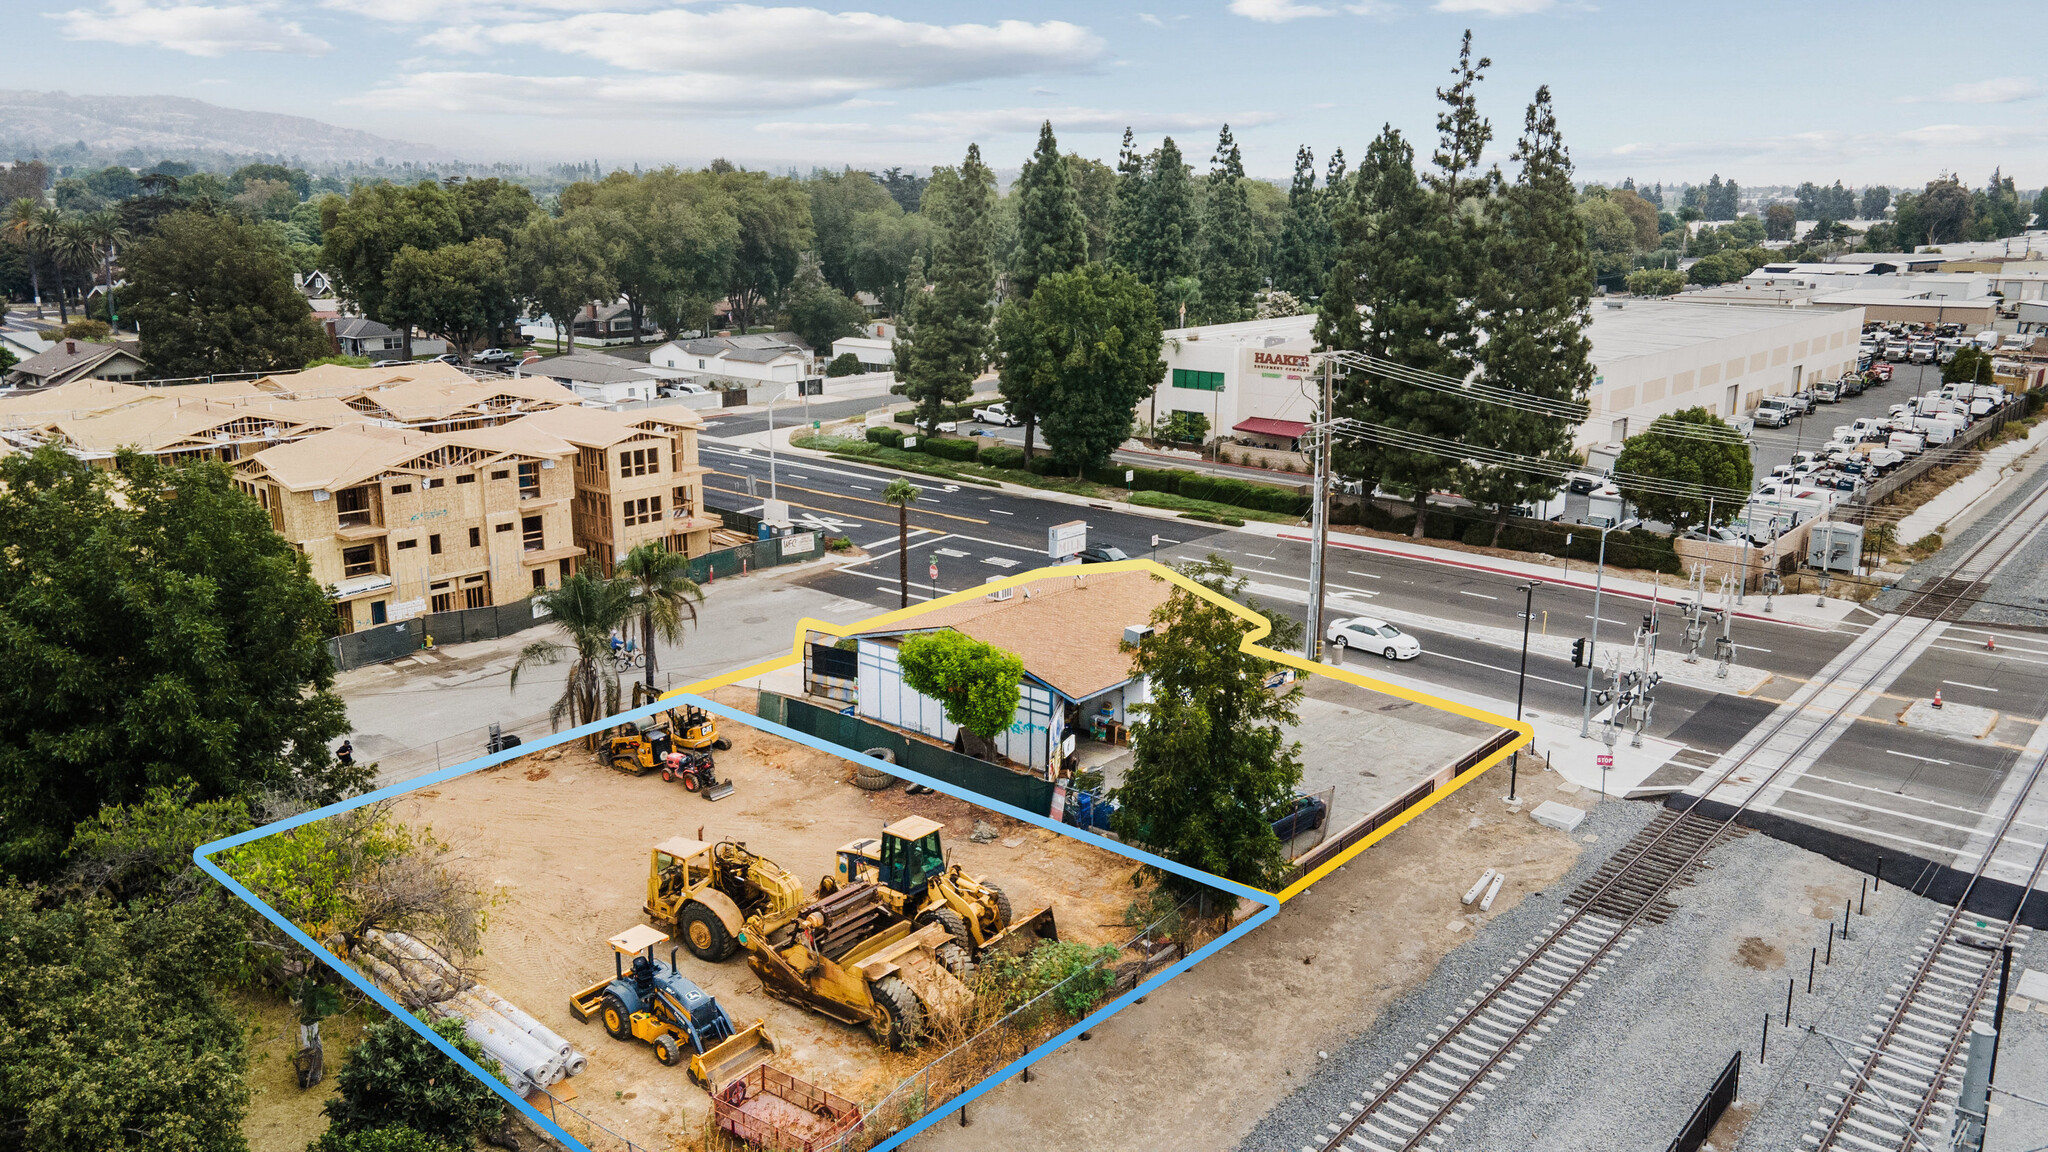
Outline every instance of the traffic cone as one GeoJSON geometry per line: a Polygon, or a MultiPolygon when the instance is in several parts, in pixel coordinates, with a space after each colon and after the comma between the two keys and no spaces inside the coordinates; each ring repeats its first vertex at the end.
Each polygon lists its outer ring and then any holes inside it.
{"type": "Polygon", "coordinates": [[[1940,691],[1937,689],[1933,696],[1932,705],[1935,709],[1941,709],[1943,705],[1940,691]]]}
{"type": "Polygon", "coordinates": [[[1986,651],[1996,652],[1995,641],[1995,636],[1987,635],[1986,646],[1986,651]]]}

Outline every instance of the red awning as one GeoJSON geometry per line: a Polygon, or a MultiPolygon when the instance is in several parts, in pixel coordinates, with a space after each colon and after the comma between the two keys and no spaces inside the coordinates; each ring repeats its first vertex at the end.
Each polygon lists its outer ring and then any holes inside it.
{"type": "Polygon", "coordinates": [[[1255,417],[1246,419],[1234,426],[1233,431],[1241,433],[1297,439],[1305,435],[1308,428],[1308,423],[1255,417]]]}

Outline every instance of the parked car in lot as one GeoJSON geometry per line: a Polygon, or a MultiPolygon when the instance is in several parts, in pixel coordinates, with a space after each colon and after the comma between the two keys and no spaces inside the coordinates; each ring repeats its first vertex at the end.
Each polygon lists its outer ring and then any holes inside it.
{"type": "Polygon", "coordinates": [[[1317,796],[1297,795],[1280,809],[1272,822],[1272,828],[1277,838],[1284,842],[1296,836],[1312,832],[1322,827],[1327,817],[1327,805],[1317,796]]]}
{"type": "Polygon", "coordinates": [[[504,349],[494,347],[481,350],[471,359],[473,363],[481,365],[490,365],[507,364],[515,362],[517,358],[514,354],[504,349]]]}
{"type": "Polygon", "coordinates": [[[1752,417],[1757,425],[1768,427],[1785,427],[1796,412],[1784,397],[1766,397],[1759,404],[1752,417]]]}
{"type": "Polygon", "coordinates": [[[1129,555],[1114,546],[1097,544],[1090,546],[1079,554],[1082,563],[1108,563],[1130,559],[1129,555]]]}
{"type": "Polygon", "coordinates": [[[1868,385],[1861,375],[1852,373],[1844,376],[1835,383],[1840,397],[1847,398],[1859,395],[1866,391],[1868,385]]]}
{"type": "Polygon", "coordinates": [[[980,408],[974,409],[972,414],[975,421],[986,424],[992,424],[1007,427],[1014,427],[1022,424],[1022,420],[1008,411],[1005,403],[1000,402],[980,408]]]}
{"type": "Polygon", "coordinates": [[[1896,336],[1887,340],[1884,347],[1884,360],[1892,362],[1906,361],[1910,352],[1910,341],[1903,337],[1896,336]]]}
{"type": "Polygon", "coordinates": [[[1871,364],[1865,375],[1866,381],[1872,385],[1882,385],[1887,383],[1892,379],[1893,371],[1891,363],[1880,360],[1871,364]]]}
{"type": "Polygon", "coordinates": [[[1816,402],[1833,404],[1839,402],[1841,395],[1840,386],[1835,382],[1823,382],[1814,388],[1813,395],[1816,402]]]}
{"type": "Polygon", "coordinates": [[[402,358],[377,360],[371,363],[371,368],[388,368],[406,366],[413,362],[402,358]]]}
{"type": "Polygon", "coordinates": [[[1354,648],[1377,653],[1390,660],[1416,659],[1421,653],[1421,645],[1417,639],[1388,622],[1371,617],[1340,618],[1331,624],[1326,633],[1326,640],[1341,651],[1354,648]]]}
{"type": "Polygon", "coordinates": [[[1605,478],[1595,473],[1584,471],[1571,471],[1566,478],[1569,491],[1574,494],[1588,494],[1605,482],[1605,478]]]}
{"type": "Polygon", "coordinates": [[[1682,538],[1686,539],[1722,543],[1741,543],[1742,534],[1732,528],[1719,525],[1696,527],[1683,533],[1682,538]]]}

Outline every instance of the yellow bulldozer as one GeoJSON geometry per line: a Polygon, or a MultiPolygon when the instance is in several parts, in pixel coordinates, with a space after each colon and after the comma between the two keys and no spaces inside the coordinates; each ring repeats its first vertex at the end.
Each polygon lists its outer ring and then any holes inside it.
{"type": "Polygon", "coordinates": [[[1007,894],[993,882],[972,876],[959,866],[947,863],[940,837],[943,824],[914,814],[884,827],[880,837],[856,840],[837,850],[835,872],[824,877],[817,891],[821,897],[857,883],[871,883],[891,912],[918,925],[937,924],[975,959],[991,950],[1024,953],[1041,940],[1058,940],[1053,910],[1048,906],[1016,920],[1007,894]]]}
{"type": "Polygon", "coordinates": [[[748,850],[742,841],[709,842],[676,836],[652,848],[644,912],[653,923],[667,929],[698,959],[716,963],[729,958],[738,946],[737,940],[748,919],[757,917],[770,924],[786,922],[807,900],[800,881],[772,861],[748,850]]]}
{"type": "Polygon", "coordinates": [[[867,1028],[879,1043],[897,1050],[917,1043],[922,1037],[963,1022],[973,1000],[970,984],[975,965],[967,952],[937,924],[914,925],[892,912],[873,884],[859,883],[839,890],[775,923],[761,916],[750,917],[740,936],[750,967],[768,994],[840,1021],[867,1028]]]}

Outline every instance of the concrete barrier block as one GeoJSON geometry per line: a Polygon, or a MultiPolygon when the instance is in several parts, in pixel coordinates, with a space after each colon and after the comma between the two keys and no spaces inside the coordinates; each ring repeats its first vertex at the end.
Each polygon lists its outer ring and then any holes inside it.
{"type": "Polygon", "coordinates": [[[1568,832],[1575,830],[1587,815],[1584,810],[1560,804],[1553,801],[1546,801],[1532,810],[1530,814],[1535,821],[1544,826],[1568,832]]]}

